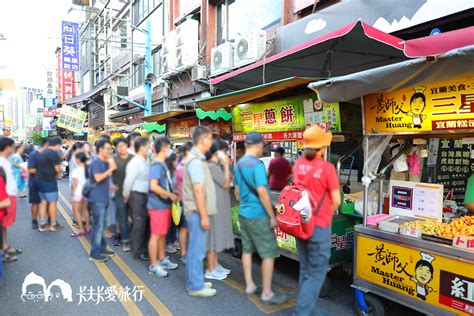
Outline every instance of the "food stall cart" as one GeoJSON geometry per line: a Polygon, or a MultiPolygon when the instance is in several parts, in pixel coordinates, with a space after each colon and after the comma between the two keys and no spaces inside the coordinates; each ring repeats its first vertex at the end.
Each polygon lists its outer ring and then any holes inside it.
{"type": "MultiPolygon", "coordinates": [[[[322,125],[336,133],[341,133],[341,115],[338,103],[326,103],[318,102],[314,94],[308,94],[307,86],[308,80],[302,81],[289,79],[256,87],[240,93],[236,92],[222,96],[212,97],[211,101],[215,100],[218,106],[224,106],[231,107],[233,127],[233,161],[237,161],[236,153],[238,147],[242,147],[246,134],[252,131],[259,131],[267,142],[262,159],[267,168],[271,158],[271,149],[277,146],[285,147],[287,153],[286,158],[293,162],[298,159],[302,148],[302,138],[304,130],[307,125],[318,124],[322,125]],[[284,92],[274,93],[274,88],[270,93],[266,91],[259,92],[259,90],[278,85],[281,83],[285,83],[284,92]],[[288,81],[292,81],[296,84],[288,92],[288,81]],[[292,91],[297,92],[296,96],[288,96],[292,91]],[[297,89],[303,84],[304,90],[297,89]]],[[[351,215],[335,214],[333,218],[333,229],[330,268],[345,265],[349,271],[352,267],[353,233],[354,224],[360,221],[360,218],[351,215]]],[[[277,226],[276,231],[277,241],[282,255],[297,261],[296,241],[294,237],[282,232],[277,226]]],[[[233,228],[236,238],[236,248],[233,255],[240,258],[241,252],[238,217],[239,203],[231,193],[233,228]]],[[[270,197],[276,209],[278,205],[280,191],[270,191],[270,197]]],[[[320,296],[328,295],[330,285],[327,281],[320,296]]],[[[208,101],[204,100],[197,103],[200,107],[208,101]]],[[[342,134],[334,138],[345,139],[342,134]]],[[[351,116],[346,115],[349,121],[351,116]]]]}
{"type": "Polygon", "coordinates": [[[341,101],[361,95],[364,125],[364,224],[355,226],[354,247],[354,273],[353,286],[356,290],[356,307],[359,315],[385,315],[385,300],[393,301],[430,315],[474,315],[474,216],[465,216],[462,202],[468,174],[474,172],[473,150],[474,114],[474,45],[447,53],[431,60],[421,59],[388,66],[310,85],[324,101],[341,101]],[[380,169],[381,157],[394,139],[399,146],[398,152],[393,150],[391,161],[380,169]],[[376,214],[368,214],[369,194],[373,191],[378,192],[378,207],[376,214]],[[390,166],[394,166],[389,177],[386,172],[390,166]],[[404,170],[403,161],[409,168],[404,170]],[[411,158],[416,152],[417,160],[411,158]],[[337,91],[345,91],[338,96],[337,91]]]}

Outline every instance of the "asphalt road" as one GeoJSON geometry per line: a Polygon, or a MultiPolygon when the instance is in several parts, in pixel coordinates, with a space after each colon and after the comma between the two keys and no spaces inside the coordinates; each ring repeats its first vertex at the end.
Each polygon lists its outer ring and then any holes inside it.
{"type": "MultiPolygon", "coordinates": [[[[213,283],[218,292],[217,296],[207,299],[189,297],[185,291],[185,278],[183,265],[171,273],[167,278],[159,279],[148,274],[148,263],[135,260],[130,253],[123,253],[119,247],[114,248],[118,254],[106,263],[93,263],[88,260],[89,241],[83,237],[79,240],[69,237],[72,232],[68,182],[60,181],[60,190],[59,221],[66,227],[64,231],[40,233],[31,229],[30,207],[26,199],[19,199],[18,204],[17,221],[9,232],[9,239],[12,245],[23,250],[17,262],[4,264],[4,277],[0,284],[0,315],[104,315],[105,313],[113,315],[172,315],[290,315],[294,306],[297,287],[298,263],[284,257],[277,260],[274,284],[277,289],[288,294],[291,299],[286,305],[270,307],[261,305],[257,297],[247,298],[243,293],[243,277],[239,259],[234,258],[229,254],[222,254],[221,263],[233,271],[226,281],[214,281],[213,283]],[[72,302],[55,300],[51,302],[22,300],[22,286],[26,276],[32,272],[44,278],[46,287],[58,278],[70,285],[72,292],[72,302]]],[[[331,290],[328,298],[319,299],[319,303],[333,315],[355,315],[353,292],[350,286],[350,278],[340,270],[330,272],[331,290]]],[[[259,281],[259,260],[254,261],[254,277],[259,281]]],[[[178,263],[177,256],[171,255],[172,260],[178,263]]],[[[392,315],[399,315],[400,310],[396,309],[392,315]]]]}

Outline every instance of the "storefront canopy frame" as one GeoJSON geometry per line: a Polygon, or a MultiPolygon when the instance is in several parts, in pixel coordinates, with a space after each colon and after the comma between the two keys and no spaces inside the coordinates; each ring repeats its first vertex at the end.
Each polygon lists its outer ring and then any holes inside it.
{"type": "Polygon", "coordinates": [[[474,26],[469,27],[444,33],[438,34],[434,36],[428,36],[414,39],[404,42],[404,52],[406,56],[413,58],[437,55],[449,52],[451,50],[468,46],[474,45],[474,26]]]}
{"type": "Polygon", "coordinates": [[[308,84],[317,79],[313,78],[309,78],[295,77],[291,77],[244,89],[225,94],[219,95],[196,101],[197,105],[202,109],[206,111],[224,108],[239,104],[248,102],[267,95],[308,84]]]}
{"type": "Polygon", "coordinates": [[[156,114],[155,114],[148,116],[143,117],[143,120],[147,122],[154,122],[161,123],[168,119],[173,118],[175,118],[184,114],[193,113],[196,111],[192,110],[187,110],[176,109],[165,112],[156,114]]]}
{"type": "Polygon", "coordinates": [[[159,124],[155,122],[150,122],[152,123],[141,123],[129,125],[125,125],[111,128],[106,130],[106,131],[111,132],[125,132],[129,133],[138,128],[142,128],[147,131],[150,132],[156,131],[159,133],[163,133],[166,129],[166,124],[159,124]]]}
{"type": "Polygon", "coordinates": [[[81,103],[89,99],[90,99],[97,94],[101,92],[107,88],[107,84],[102,84],[87,92],[80,95],[76,96],[61,103],[61,104],[68,105],[72,104],[81,103]]]}
{"type": "Polygon", "coordinates": [[[402,61],[407,59],[403,51],[403,40],[372,27],[360,21],[356,21],[338,30],[329,33],[287,50],[244,67],[210,80],[211,84],[218,88],[240,89],[263,84],[269,81],[275,81],[295,75],[302,77],[317,77],[326,78],[334,76],[338,76],[402,61]]]}
{"type": "Polygon", "coordinates": [[[446,81],[457,77],[472,76],[474,67],[474,45],[456,49],[436,57],[427,58],[425,57],[385,66],[348,75],[312,83],[308,86],[317,93],[320,100],[324,102],[340,102],[349,101],[365,95],[380,92],[388,92],[435,81],[446,81]]]}

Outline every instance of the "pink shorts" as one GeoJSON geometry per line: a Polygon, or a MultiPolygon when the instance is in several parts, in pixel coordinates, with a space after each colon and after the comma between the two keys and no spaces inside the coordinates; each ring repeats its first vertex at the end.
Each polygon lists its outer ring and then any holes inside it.
{"type": "Polygon", "coordinates": [[[150,224],[151,234],[161,236],[166,236],[170,227],[171,217],[171,209],[157,210],[148,209],[148,213],[150,218],[150,224]]]}
{"type": "Polygon", "coordinates": [[[76,194],[72,195],[72,199],[71,197],[72,202],[81,202],[83,200],[83,196],[81,195],[76,194]]]}

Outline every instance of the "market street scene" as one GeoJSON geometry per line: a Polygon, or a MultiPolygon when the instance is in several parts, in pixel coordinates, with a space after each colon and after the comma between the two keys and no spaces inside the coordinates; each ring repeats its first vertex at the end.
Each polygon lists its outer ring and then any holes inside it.
{"type": "Polygon", "coordinates": [[[0,287],[0,315],[188,315],[369,316],[474,315],[474,0],[465,0],[29,0],[0,2],[0,287]]]}

